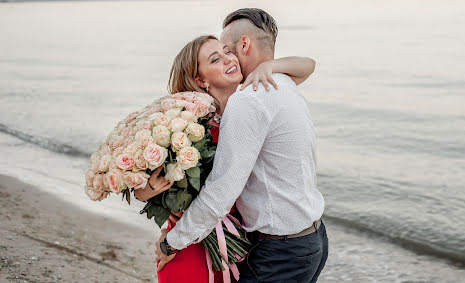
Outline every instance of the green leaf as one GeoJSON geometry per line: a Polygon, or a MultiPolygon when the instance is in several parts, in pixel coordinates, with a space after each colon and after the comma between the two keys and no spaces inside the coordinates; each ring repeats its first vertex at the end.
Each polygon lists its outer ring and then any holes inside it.
{"type": "Polygon", "coordinates": [[[186,171],[186,172],[189,177],[196,178],[200,178],[200,168],[198,167],[195,167],[191,168],[187,170],[186,171]]]}
{"type": "Polygon", "coordinates": [[[147,218],[149,219],[154,218],[154,220],[160,228],[164,223],[165,223],[169,216],[171,211],[167,208],[163,207],[161,203],[161,197],[154,197],[149,202],[144,208],[141,212],[142,213],[147,213],[147,218]]]}
{"type": "Polygon", "coordinates": [[[185,177],[181,180],[176,182],[176,186],[177,186],[184,189],[188,187],[187,177],[185,177]]]}
{"type": "Polygon", "coordinates": [[[204,139],[198,142],[194,143],[193,147],[194,147],[198,150],[200,151],[205,145],[207,142],[208,141],[204,139]]]}
{"type": "Polygon", "coordinates": [[[187,189],[178,192],[177,199],[177,207],[181,208],[179,209],[181,210],[185,210],[188,208],[192,201],[192,195],[188,193],[187,189]]]}
{"type": "Polygon", "coordinates": [[[200,152],[202,158],[206,158],[213,157],[215,154],[217,152],[213,149],[207,150],[209,149],[205,148],[200,152]]]}
{"type": "Polygon", "coordinates": [[[200,180],[200,178],[196,178],[190,177],[189,180],[190,184],[198,191],[200,191],[201,187],[200,180]]]}
{"type": "Polygon", "coordinates": [[[174,212],[178,212],[181,210],[177,203],[177,201],[178,191],[176,191],[172,190],[174,191],[168,191],[168,192],[164,197],[164,198],[167,208],[174,212]]]}

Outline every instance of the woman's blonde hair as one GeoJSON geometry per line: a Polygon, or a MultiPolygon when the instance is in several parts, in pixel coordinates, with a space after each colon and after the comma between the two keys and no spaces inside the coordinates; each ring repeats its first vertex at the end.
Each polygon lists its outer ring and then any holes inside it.
{"type": "Polygon", "coordinates": [[[195,79],[198,75],[198,54],[200,49],[203,44],[210,40],[218,40],[218,38],[212,35],[204,35],[196,38],[187,44],[178,54],[175,58],[170,72],[170,76],[168,86],[168,90],[171,94],[188,91],[194,91],[207,93],[206,89],[200,87],[195,83],[195,79]]]}

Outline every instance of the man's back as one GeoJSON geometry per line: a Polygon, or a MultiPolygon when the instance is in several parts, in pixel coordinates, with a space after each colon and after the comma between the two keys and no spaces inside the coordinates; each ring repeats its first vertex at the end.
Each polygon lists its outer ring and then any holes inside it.
{"type": "Polygon", "coordinates": [[[243,138],[251,139],[250,143],[255,143],[254,137],[264,140],[252,171],[240,196],[236,203],[245,223],[247,231],[258,231],[269,234],[282,235],[298,233],[308,227],[323,214],[324,204],[323,197],[316,187],[316,174],[315,135],[309,109],[305,98],[299,93],[295,84],[288,76],[274,73],[273,77],[280,89],[267,92],[261,85],[256,93],[250,87],[231,96],[222,123],[222,127],[236,127],[228,123],[228,115],[243,115],[244,120],[251,116],[251,121],[256,121],[255,130],[255,136],[243,138]],[[252,114],[240,109],[252,109],[243,104],[252,104],[254,109],[257,113],[252,114]]]}

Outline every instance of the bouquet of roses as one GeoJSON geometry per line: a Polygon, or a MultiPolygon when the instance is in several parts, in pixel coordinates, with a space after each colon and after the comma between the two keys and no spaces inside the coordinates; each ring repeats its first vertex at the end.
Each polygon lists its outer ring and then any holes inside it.
{"type": "MultiPolygon", "coordinates": [[[[184,212],[198,194],[212,168],[216,145],[209,130],[213,126],[208,122],[215,110],[213,98],[210,95],[196,92],[179,93],[161,98],[139,111],[132,113],[117,124],[90,159],[90,164],[86,174],[85,192],[92,200],[101,200],[107,197],[109,193],[122,194],[122,198],[130,204],[132,191],[146,187],[147,182],[153,171],[160,166],[164,167],[165,178],[173,182],[172,188],[150,199],[140,213],[146,213],[149,219],[154,218],[155,222],[161,227],[172,212],[184,212]]],[[[202,242],[209,252],[213,266],[216,270],[226,270],[223,262],[229,266],[242,259],[250,248],[250,242],[245,239],[245,232],[237,221],[224,220],[217,225],[217,228],[202,242]],[[224,234],[227,251],[223,250],[217,234],[224,234]],[[218,230],[218,225],[225,229],[218,230]]]]}

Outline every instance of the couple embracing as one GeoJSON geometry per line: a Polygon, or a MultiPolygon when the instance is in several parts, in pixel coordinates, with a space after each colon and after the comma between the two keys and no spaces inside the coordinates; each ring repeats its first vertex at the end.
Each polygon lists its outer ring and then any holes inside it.
{"type": "MultiPolygon", "coordinates": [[[[278,29],[273,18],[263,10],[246,8],[235,11],[225,18],[220,40],[213,36],[201,36],[188,43],[175,58],[170,74],[169,89],[171,93],[190,91],[208,93],[215,99],[217,110],[212,131],[219,132],[213,168],[199,195],[184,213],[170,216],[168,230],[164,229],[156,247],[158,267],[158,279],[160,283],[205,282],[230,282],[229,274],[214,273],[213,279],[208,269],[204,248],[200,243],[232,209],[239,214],[252,246],[244,260],[238,264],[240,275],[239,282],[316,282],[325,264],[328,254],[328,240],[324,224],[321,219],[324,209],[324,200],[316,185],[316,164],[315,133],[306,99],[298,92],[297,85],[305,81],[313,72],[316,62],[310,58],[292,57],[274,59],[275,43],[278,29]]],[[[168,189],[171,184],[156,170],[148,182],[155,190],[145,189],[136,191],[136,197],[140,200],[146,200],[168,189]]]]}

